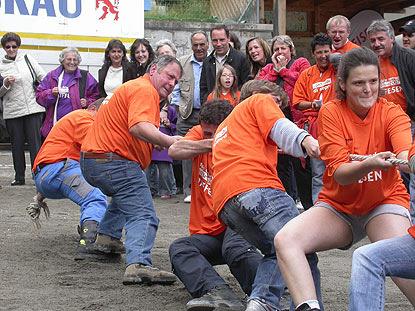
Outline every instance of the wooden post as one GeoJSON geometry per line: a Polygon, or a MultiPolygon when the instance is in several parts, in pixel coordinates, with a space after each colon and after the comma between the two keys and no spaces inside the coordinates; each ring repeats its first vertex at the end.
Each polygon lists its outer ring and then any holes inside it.
{"type": "Polygon", "coordinates": [[[286,34],[286,0],[273,0],[273,36],[286,34]]]}
{"type": "Polygon", "coordinates": [[[260,0],[259,3],[259,23],[265,23],[264,4],[264,0],[260,0]]]}

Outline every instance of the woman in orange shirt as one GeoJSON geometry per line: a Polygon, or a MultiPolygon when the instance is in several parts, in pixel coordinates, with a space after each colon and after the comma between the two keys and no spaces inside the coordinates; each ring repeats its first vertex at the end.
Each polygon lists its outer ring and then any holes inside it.
{"type": "Polygon", "coordinates": [[[227,100],[231,105],[235,107],[239,103],[240,93],[238,89],[238,82],[236,73],[233,67],[225,63],[219,70],[216,76],[216,80],[215,87],[206,100],[219,99],[227,100]]]}
{"type": "MultiPolygon", "coordinates": [[[[329,102],[321,108],[318,123],[320,131],[318,138],[322,159],[326,165],[323,181],[323,188],[314,207],[292,220],[279,232],[274,240],[279,266],[298,310],[320,310],[309,266],[305,254],[336,248],[345,249],[367,236],[371,242],[404,235],[410,226],[409,197],[397,169],[387,159],[395,157],[406,160],[411,145],[410,120],[400,107],[379,97],[380,76],[379,64],[375,53],[366,48],[352,50],[344,55],[338,69],[337,99],[329,102]],[[372,155],[363,161],[350,161],[350,154],[372,155]]],[[[415,295],[415,280],[407,280],[394,278],[395,282],[408,297],[415,295]]]]}

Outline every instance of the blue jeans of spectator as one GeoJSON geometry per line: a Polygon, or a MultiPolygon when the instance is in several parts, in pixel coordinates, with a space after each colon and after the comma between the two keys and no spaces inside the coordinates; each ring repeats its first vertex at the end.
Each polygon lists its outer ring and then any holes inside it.
{"type": "MultiPolygon", "coordinates": [[[[268,188],[257,188],[237,195],[227,201],[219,216],[224,223],[233,230],[238,233],[260,250],[264,256],[258,268],[250,299],[260,300],[275,309],[279,308],[280,299],[284,291],[285,284],[277,263],[277,260],[273,242],[275,236],[286,223],[298,215],[298,211],[292,198],[285,192],[280,190],[268,188]]],[[[307,256],[313,276],[315,282],[316,290],[321,306],[320,273],[317,266],[318,260],[317,255],[314,253],[307,256]]]]}
{"type": "Polygon", "coordinates": [[[170,195],[175,195],[177,190],[174,175],[172,163],[168,162],[160,161],[152,161],[150,165],[146,171],[146,175],[151,192],[153,196],[157,194],[161,196],[170,195]]]}
{"type": "Polygon", "coordinates": [[[319,194],[322,188],[323,184],[323,177],[325,170],[325,164],[322,160],[314,158],[310,158],[310,163],[312,178],[312,196],[313,204],[316,203],[319,194]]]}
{"type": "Polygon", "coordinates": [[[107,197],[97,188],[92,187],[84,178],[82,174],[79,162],[69,159],[46,165],[35,173],[35,182],[37,190],[45,197],[51,199],[59,199],[68,198],[73,202],[80,206],[80,224],[87,220],[91,220],[100,223],[103,216],[107,208],[107,197]]]}
{"type": "Polygon", "coordinates": [[[103,193],[113,198],[101,222],[100,227],[98,232],[112,236],[117,236],[119,229],[121,223],[125,221],[125,227],[126,235],[125,239],[126,255],[126,265],[135,264],[152,265],[151,255],[151,251],[153,247],[159,222],[154,207],[153,202],[144,171],[143,171],[138,163],[132,161],[126,160],[86,159],[81,157],[81,163],[82,171],[87,181],[93,185],[101,189],[103,193]]]}
{"type": "Polygon", "coordinates": [[[409,235],[404,236],[380,241],[360,247],[353,254],[352,272],[351,277],[349,295],[349,310],[354,311],[358,311],[363,310],[367,311],[384,310],[385,294],[385,276],[415,279],[415,239],[409,235]]]}
{"type": "Polygon", "coordinates": [[[242,237],[229,228],[215,236],[204,234],[195,234],[190,236],[177,239],[170,245],[169,252],[171,264],[174,272],[182,282],[193,298],[201,297],[216,286],[221,285],[227,284],[212,266],[217,265],[227,264],[232,274],[235,276],[244,292],[249,295],[251,292],[257,269],[262,257],[257,250],[242,237]]]}

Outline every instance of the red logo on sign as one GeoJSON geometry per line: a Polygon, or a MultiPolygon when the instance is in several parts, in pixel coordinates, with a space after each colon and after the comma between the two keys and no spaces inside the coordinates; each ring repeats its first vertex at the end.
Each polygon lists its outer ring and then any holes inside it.
{"type": "Polygon", "coordinates": [[[96,9],[99,9],[100,5],[101,6],[103,13],[99,20],[103,20],[107,17],[108,13],[110,13],[114,15],[114,20],[117,21],[119,17],[118,15],[119,13],[118,7],[119,3],[120,0],[96,0],[96,9]]]}

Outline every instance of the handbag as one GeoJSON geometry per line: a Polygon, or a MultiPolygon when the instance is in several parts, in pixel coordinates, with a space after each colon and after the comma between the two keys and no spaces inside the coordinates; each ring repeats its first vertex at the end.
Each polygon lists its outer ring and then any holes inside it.
{"type": "Polygon", "coordinates": [[[36,73],[32,65],[29,60],[27,55],[25,55],[24,58],[31,74],[33,80],[32,85],[34,91],[36,92],[38,85],[40,84],[38,80],[37,81],[36,73]]]}

